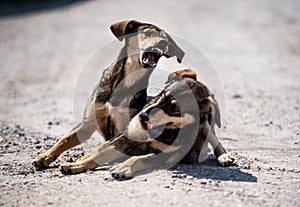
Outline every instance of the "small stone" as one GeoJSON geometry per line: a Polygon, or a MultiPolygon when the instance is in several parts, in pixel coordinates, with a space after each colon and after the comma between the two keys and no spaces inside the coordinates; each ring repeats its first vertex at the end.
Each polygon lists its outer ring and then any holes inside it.
{"type": "Polygon", "coordinates": [[[186,178],[188,176],[185,174],[181,174],[180,177],[182,178],[186,178]]]}
{"type": "Polygon", "coordinates": [[[240,94],[234,94],[233,97],[235,99],[241,99],[242,97],[242,95],[240,94]]]}
{"type": "Polygon", "coordinates": [[[24,136],[26,134],[23,132],[19,132],[19,136],[24,136]]]}
{"type": "Polygon", "coordinates": [[[281,168],[280,171],[285,172],[286,171],[285,168],[281,168]]]}
{"type": "Polygon", "coordinates": [[[34,141],[34,144],[40,144],[40,142],[41,141],[38,140],[34,141]]]}
{"type": "Polygon", "coordinates": [[[172,174],[171,178],[178,178],[178,175],[176,174],[172,174]]]}
{"type": "Polygon", "coordinates": [[[186,178],[190,180],[193,179],[194,179],[194,177],[190,175],[186,176],[186,178]]]}

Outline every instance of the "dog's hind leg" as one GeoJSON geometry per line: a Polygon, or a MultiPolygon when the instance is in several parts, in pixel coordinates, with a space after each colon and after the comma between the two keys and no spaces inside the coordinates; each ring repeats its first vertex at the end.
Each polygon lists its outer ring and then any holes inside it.
{"type": "Polygon", "coordinates": [[[33,165],[37,168],[45,168],[49,166],[53,161],[55,161],[58,156],[65,151],[80,144],[88,139],[94,132],[97,129],[95,124],[85,121],[84,121],[76,127],[67,134],[61,138],[59,140],[55,145],[46,152],[37,156],[33,162],[33,165]]]}
{"type": "Polygon", "coordinates": [[[233,164],[234,162],[234,158],[228,153],[227,152],[220,142],[218,138],[216,136],[214,131],[207,121],[203,129],[203,133],[205,137],[206,136],[209,142],[212,146],[214,151],[215,156],[216,156],[219,163],[220,164],[223,166],[229,166],[233,164]]]}

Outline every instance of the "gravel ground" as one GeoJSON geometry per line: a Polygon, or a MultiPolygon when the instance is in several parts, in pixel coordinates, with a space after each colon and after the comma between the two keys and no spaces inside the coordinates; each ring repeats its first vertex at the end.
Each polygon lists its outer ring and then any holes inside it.
{"type": "Polygon", "coordinates": [[[213,206],[300,206],[300,150],[300,82],[300,1],[206,1],[192,0],[187,3],[183,1],[121,1],[85,1],[37,10],[0,17],[0,95],[0,187],[0,206],[40,206],[44,205],[63,206],[184,206],[208,205],[213,206]],[[30,164],[36,155],[48,149],[56,140],[73,126],[73,95],[80,72],[90,57],[96,50],[114,39],[108,28],[111,23],[128,19],[135,19],[154,23],[192,43],[206,54],[214,64],[223,84],[225,100],[224,126],[220,138],[225,147],[236,157],[237,166],[226,168],[218,167],[213,154],[205,162],[192,165],[177,165],[168,170],[160,170],[121,182],[113,180],[106,168],[72,176],[63,176],[57,169],[58,164],[65,161],[73,161],[98,143],[100,137],[96,136],[83,145],[63,154],[54,164],[52,168],[42,171],[35,171],[30,164]]]}

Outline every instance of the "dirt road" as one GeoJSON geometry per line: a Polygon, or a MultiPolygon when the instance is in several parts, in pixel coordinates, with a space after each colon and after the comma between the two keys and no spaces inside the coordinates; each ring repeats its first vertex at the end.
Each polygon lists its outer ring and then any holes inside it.
{"type": "Polygon", "coordinates": [[[48,8],[0,17],[0,92],[1,96],[0,103],[0,206],[41,206],[46,205],[63,206],[218,206],[300,206],[300,94],[300,1],[198,1],[127,1],[116,1],[84,1],[53,8],[48,8]],[[37,154],[45,151],[61,136],[73,127],[73,96],[79,74],[89,58],[96,50],[114,39],[109,30],[109,24],[125,19],[136,19],[157,24],[170,33],[175,34],[191,42],[206,54],[214,64],[223,84],[225,99],[225,110],[221,141],[236,158],[238,166],[227,168],[218,167],[212,155],[206,162],[193,165],[177,165],[169,170],[161,170],[126,181],[120,182],[113,180],[107,170],[103,169],[72,176],[63,176],[57,169],[58,164],[67,160],[74,160],[99,142],[97,136],[80,147],[70,151],[57,160],[53,168],[43,171],[36,171],[31,167],[31,162],[37,154]]]}

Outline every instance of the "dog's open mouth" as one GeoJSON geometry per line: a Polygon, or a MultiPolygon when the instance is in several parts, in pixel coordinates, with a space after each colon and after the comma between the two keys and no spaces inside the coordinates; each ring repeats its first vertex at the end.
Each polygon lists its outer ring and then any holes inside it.
{"type": "Polygon", "coordinates": [[[144,67],[155,67],[157,64],[160,58],[163,54],[163,50],[162,52],[159,48],[150,47],[152,48],[148,48],[144,53],[143,51],[142,58],[142,63],[144,67]]]}

